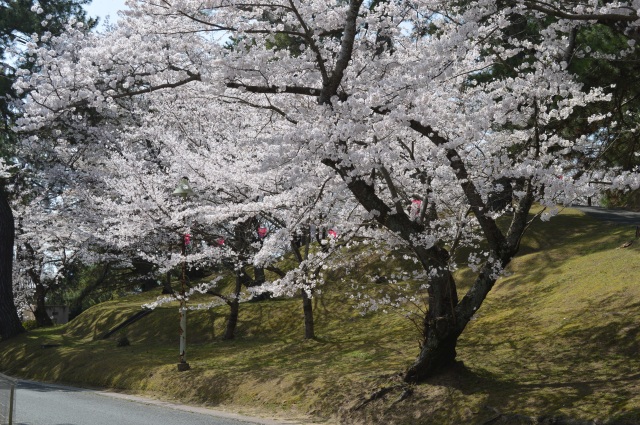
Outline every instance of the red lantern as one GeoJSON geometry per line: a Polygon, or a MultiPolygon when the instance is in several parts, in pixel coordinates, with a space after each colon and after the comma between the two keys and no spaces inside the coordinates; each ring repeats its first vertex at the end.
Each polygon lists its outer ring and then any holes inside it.
{"type": "Polygon", "coordinates": [[[257,231],[258,235],[260,238],[264,238],[267,234],[268,233],[268,229],[265,227],[259,227],[257,231]]]}
{"type": "Polygon", "coordinates": [[[421,208],[422,202],[422,200],[418,199],[414,199],[413,201],[412,199],[412,204],[411,208],[413,215],[418,216],[419,216],[421,208]]]}
{"type": "Polygon", "coordinates": [[[337,239],[338,235],[336,231],[332,229],[331,228],[328,232],[328,235],[335,239],[336,237],[337,239]]]}
{"type": "Polygon", "coordinates": [[[219,246],[224,246],[225,244],[225,239],[221,237],[217,239],[216,242],[219,246]]]}
{"type": "Polygon", "coordinates": [[[191,234],[186,233],[185,235],[184,233],[184,242],[185,246],[187,246],[191,244],[191,234]]]}

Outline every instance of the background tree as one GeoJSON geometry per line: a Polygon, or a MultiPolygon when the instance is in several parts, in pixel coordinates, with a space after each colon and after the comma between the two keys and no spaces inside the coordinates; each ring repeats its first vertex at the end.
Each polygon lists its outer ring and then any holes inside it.
{"type": "MultiPolygon", "coordinates": [[[[640,40],[640,28],[637,23],[637,10],[624,4],[616,5],[608,1],[583,4],[565,1],[550,3],[535,1],[524,1],[527,8],[538,13],[528,24],[535,23],[537,35],[550,24],[565,20],[576,23],[589,21],[588,25],[574,25],[564,31],[568,41],[562,60],[566,62],[569,71],[588,89],[599,87],[612,96],[610,102],[594,103],[575,114],[572,122],[557,130],[576,136],[581,134],[592,141],[590,148],[576,155],[576,160],[581,161],[585,169],[592,167],[613,167],[628,171],[635,169],[640,163],[640,123],[637,112],[640,107],[639,76],[636,71],[639,54],[635,46],[640,40]],[[588,116],[602,114],[603,120],[589,122],[588,116]]],[[[624,192],[612,190],[604,193],[603,201],[608,205],[638,208],[640,201],[636,192],[624,192]]]]}
{"type": "Polygon", "coordinates": [[[0,320],[0,338],[5,339],[12,337],[23,331],[13,300],[12,270],[13,262],[13,244],[15,236],[11,209],[6,197],[2,188],[0,189],[3,193],[0,196],[0,239],[3,241],[0,244],[0,283],[0,320]]]}
{"type": "MultiPolygon", "coordinates": [[[[87,19],[81,5],[86,4],[91,0],[63,0],[47,1],[40,4],[31,0],[8,0],[0,3],[0,156],[7,158],[11,157],[16,138],[11,129],[22,107],[16,101],[24,96],[15,92],[12,86],[20,69],[34,69],[34,63],[23,56],[24,46],[30,42],[37,42],[53,34],[61,33],[67,20],[73,17],[87,23],[89,27],[95,25],[96,21],[87,19]]],[[[0,232],[3,236],[0,240],[3,257],[0,268],[0,335],[5,339],[22,331],[13,301],[12,268],[11,259],[4,256],[12,256],[13,249],[14,219],[9,203],[9,195],[3,186],[0,190],[0,232]]],[[[0,184],[4,185],[4,180],[0,184]]]]}

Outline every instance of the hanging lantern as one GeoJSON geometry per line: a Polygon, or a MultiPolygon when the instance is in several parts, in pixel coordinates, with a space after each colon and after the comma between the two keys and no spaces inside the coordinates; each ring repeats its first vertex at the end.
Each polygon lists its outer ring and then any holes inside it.
{"type": "Polygon", "coordinates": [[[331,229],[328,231],[328,235],[333,238],[334,238],[334,239],[338,237],[338,236],[337,232],[333,229],[331,229]]]}
{"type": "Polygon", "coordinates": [[[422,200],[420,199],[414,199],[413,201],[412,199],[411,211],[413,215],[418,216],[419,216],[422,204],[422,200]]]}
{"type": "Polygon", "coordinates": [[[184,235],[184,242],[185,246],[187,246],[191,244],[191,239],[192,235],[188,233],[187,233],[185,234],[184,235]]]}
{"type": "Polygon", "coordinates": [[[261,239],[265,237],[267,235],[268,231],[269,230],[265,227],[259,227],[257,231],[258,235],[261,239]]]}
{"type": "Polygon", "coordinates": [[[225,239],[221,237],[217,239],[216,240],[215,242],[219,245],[217,246],[224,246],[225,244],[225,239]]]}
{"type": "Polygon", "coordinates": [[[179,182],[175,189],[172,193],[172,195],[177,196],[179,196],[185,198],[194,194],[194,192],[191,187],[189,181],[190,180],[186,177],[182,177],[179,182]]]}

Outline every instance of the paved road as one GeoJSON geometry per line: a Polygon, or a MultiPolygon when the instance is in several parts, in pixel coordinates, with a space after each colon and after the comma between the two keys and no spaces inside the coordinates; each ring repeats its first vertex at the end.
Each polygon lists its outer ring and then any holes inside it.
{"type": "Polygon", "coordinates": [[[588,206],[572,206],[572,208],[578,209],[586,214],[603,221],[613,222],[624,225],[640,225],[640,212],[629,211],[620,209],[607,209],[602,207],[588,206]]]}
{"type": "Polygon", "coordinates": [[[184,425],[239,425],[258,424],[273,425],[286,423],[269,420],[255,419],[199,408],[176,405],[138,397],[70,387],[43,384],[30,381],[20,381],[18,385],[15,424],[20,425],[169,425],[177,424],[184,425]]]}

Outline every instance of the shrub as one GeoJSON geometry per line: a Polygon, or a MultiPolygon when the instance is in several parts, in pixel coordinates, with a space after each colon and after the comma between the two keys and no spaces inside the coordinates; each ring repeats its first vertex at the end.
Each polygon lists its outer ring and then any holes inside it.
{"type": "Polygon", "coordinates": [[[35,320],[27,320],[22,323],[22,324],[25,330],[28,331],[35,329],[38,327],[37,321],[35,320]]]}
{"type": "Polygon", "coordinates": [[[125,334],[123,334],[119,336],[117,342],[117,347],[122,347],[129,346],[130,344],[130,342],[125,334]]]}

